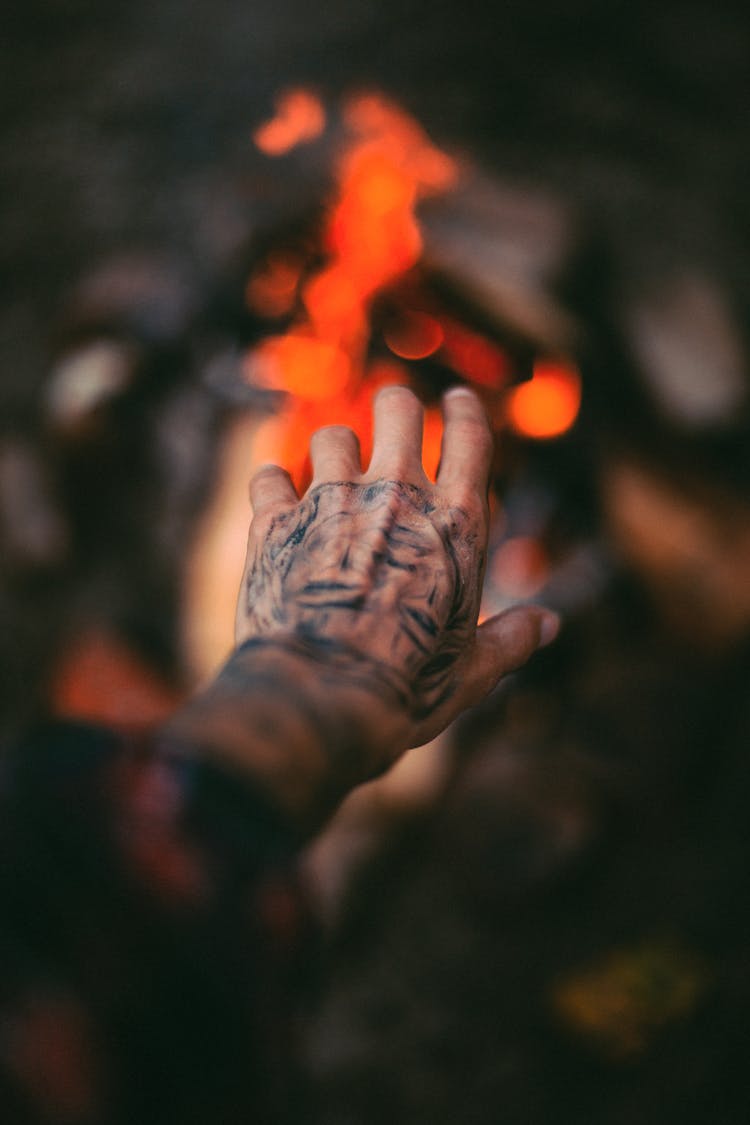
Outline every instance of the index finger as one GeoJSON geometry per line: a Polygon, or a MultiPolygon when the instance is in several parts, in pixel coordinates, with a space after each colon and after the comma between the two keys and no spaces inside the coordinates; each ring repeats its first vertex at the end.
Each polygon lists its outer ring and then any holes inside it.
{"type": "Polygon", "coordinates": [[[294,506],[299,502],[299,497],[287,471],[274,464],[265,464],[257,469],[250,482],[249,487],[250,500],[254,516],[260,515],[294,506]]]}
{"type": "Polygon", "coordinates": [[[442,441],[440,465],[436,482],[439,487],[448,489],[458,487],[476,490],[484,500],[493,451],[493,437],[484,407],[475,393],[466,387],[457,387],[446,392],[443,401],[444,428],[442,441]]]}

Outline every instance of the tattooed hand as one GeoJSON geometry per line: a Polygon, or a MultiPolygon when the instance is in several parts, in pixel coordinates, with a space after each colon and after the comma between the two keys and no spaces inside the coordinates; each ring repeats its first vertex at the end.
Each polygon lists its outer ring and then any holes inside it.
{"type": "Polygon", "coordinates": [[[486,488],[493,441],[481,404],[470,390],[456,389],[444,401],[445,429],[438,483],[429,482],[421,465],[422,409],[414,394],[402,387],[383,390],[376,400],[374,454],[366,474],[362,473],[356,436],[344,427],[330,427],[315,434],[311,445],[314,481],[300,502],[286,473],[272,465],[257,474],[250,488],[255,514],[250,533],[248,559],[238,608],[237,640],[307,646],[316,656],[327,692],[344,678],[368,686],[391,711],[387,727],[402,726],[404,743],[386,748],[387,756],[432,736],[464,707],[484,695],[504,672],[524,661],[542,639],[552,638],[556,618],[528,608],[476,630],[488,527],[486,488]]]}
{"type": "Polygon", "coordinates": [[[459,388],[445,395],[441,464],[435,485],[426,478],[421,461],[423,410],[416,397],[404,387],[381,390],[374,403],[374,450],[369,468],[362,472],[356,435],[343,426],[318,430],[311,442],[313,481],[301,500],[286,473],[274,465],[260,470],[250,484],[254,512],[237,615],[237,650],[207,695],[214,704],[207,738],[225,748],[255,741],[253,766],[288,807],[304,809],[312,789],[328,791],[321,803],[331,805],[346,789],[388,767],[407,747],[422,744],[443,729],[462,709],[482,698],[505,672],[517,667],[557,633],[557,617],[537,607],[518,607],[476,628],[488,530],[486,491],[493,439],[481,404],[471,391],[459,388]]]}
{"type": "Polygon", "coordinates": [[[423,409],[409,389],[391,386],[379,394],[374,405],[374,441],[370,467],[363,473],[355,434],[340,425],[316,432],[310,446],[314,480],[301,500],[285,471],[272,465],[257,472],[250,486],[254,512],[237,615],[237,650],[214,681],[170,722],[167,735],[180,745],[206,748],[252,776],[304,831],[313,831],[351,787],[381,772],[407,748],[434,738],[465,707],[480,700],[508,670],[519,666],[558,631],[558,617],[534,606],[519,606],[476,628],[488,532],[487,479],[493,443],[484,410],[469,389],[456,389],[445,396],[441,468],[433,485],[421,468],[423,409]]]}

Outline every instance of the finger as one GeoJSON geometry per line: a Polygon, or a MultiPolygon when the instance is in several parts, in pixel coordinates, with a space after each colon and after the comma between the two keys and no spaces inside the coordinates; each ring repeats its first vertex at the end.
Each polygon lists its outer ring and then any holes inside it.
{"type": "Polygon", "coordinates": [[[464,678],[462,706],[469,706],[479,701],[492,690],[505,675],[521,667],[540,648],[552,642],[558,634],[560,627],[560,618],[556,613],[537,606],[516,606],[482,623],[477,630],[473,656],[464,678]]]}
{"type": "Polygon", "coordinates": [[[278,510],[296,505],[300,500],[288,473],[277,465],[268,464],[258,469],[252,478],[249,485],[250,499],[255,517],[269,510],[278,510]]]}
{"type": "Polygon", "coordinates": [[[355,433],[348,427],[338,425],[326,427],[315,432],[311,438],[310,451],[313,470],[313,484],[336,481],[350,481],[360,477],[361,469],[359,441],[355,433]]]}
{"type": "Polygon", "coordinates": [[[469,388],[459,387],[446,392],[443,401],[444,426],[440,464],[437,479],[438,486],[446,489],[467,488],[478,493],[484,499],[493,451],[493,439],[486,413],[479,398],[469,388]]]}
{"type": "Polygon", "coordinates": [[[375,398],[373,411],[374,417],[373,453],[367,473],[367,479],[405,480],[422,484],[427,480],[422,465],[422,438],[424,411],[417,397],[406,387],[390,386],[381,390],[375,398]]]}
{"type": "Polygon", "coordinates": [[[557,614],[538,606],[517,606],[483,623],[477,630],[474,648],[469,661],[463,672],[458,690],[440,707],[414,729],[412,745],[420,745],[438,734],[464,710],[478,703],[493,690],[504,676],[520,667],[540,648],[552,642],[559,631],[560,619],[557,614]]]}

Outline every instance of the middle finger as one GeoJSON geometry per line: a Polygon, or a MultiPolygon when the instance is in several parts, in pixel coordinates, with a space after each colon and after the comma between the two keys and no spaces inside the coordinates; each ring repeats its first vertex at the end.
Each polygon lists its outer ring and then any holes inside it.
{"type": "Polygon", "coordinates": [[[365,478],[370,480],[385,478],[391,480],[401,480],[422,485],[427,482],[422,463],[422,441],[424,410],[417,397],[406,387],[392,386],[382,389],[375,398],[373,410],[374,420],[373,454],[365,478]]]}

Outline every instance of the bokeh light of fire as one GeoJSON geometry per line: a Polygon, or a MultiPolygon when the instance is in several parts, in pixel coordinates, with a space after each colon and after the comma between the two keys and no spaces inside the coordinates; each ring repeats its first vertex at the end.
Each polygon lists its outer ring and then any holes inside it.
{"type": "MultiPolygon", "coordinates": [[[[413,362],[435,355],[443,366],[486,393],[503,390],[505,396],[494,422],[533,439],[557,437],[573,426],[580,403],[580,379],[572,362],[538,361],[531,382],[508,391],[509,359],[498,345],[443,309],[438,311],[407,301],[382,333],[390,358],[369,355],[374,298],[397,287],[421,261],[424,245],[416,208],[426,197],[450,191],[457,185],[462,170],[454,159],[434,145],[415,119],[377,93],[349,97],[340,113],[346,141],[336,160],[334,191],[319,234],[322,263],[311,269],[302,252],[273,251],[257,266],[248,281],[245,296],[251,311],[266,319],[286,318],[285,330],[252,346],[246,358],[246,375],[253,384],[288,393],[283,407],[260,427],[254,445],[254,463],[269,461],[284,464],[299,487],[306,485],[309,472],[306,452],[311,434],[322,425],[350,425],[359,435],[365,464],[371,449],[370,403],[375,390],[389,383],[410,383],[413,362]]],[[[278,157],[321,136],[328,120],[324,106],[312,91],[296,89],[278,97],[275,116],[254,131],[254,143],[267,156],[278,157]]],[[[423,452],[426,473],[434,477],[438,465],[442,426],[438,407],[427,405],[423,452]]]]}
{"type": "Polygon", "coordinates": [[[559,437],[570,429],[578,416],[581,403],[581,380],[577,369],[572,362],[541,359],[534,364],[533,378],[529,382],[514,388],[509,392],[505,405],[506,418],[509,425],[518,433],[531,438],[544,439],[559,437]]]}

